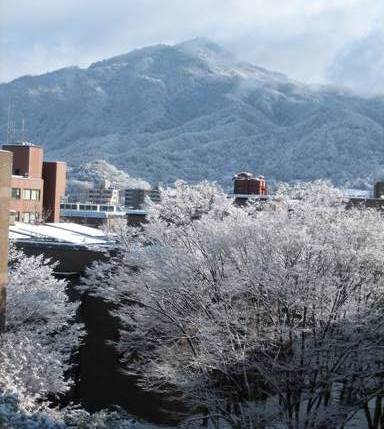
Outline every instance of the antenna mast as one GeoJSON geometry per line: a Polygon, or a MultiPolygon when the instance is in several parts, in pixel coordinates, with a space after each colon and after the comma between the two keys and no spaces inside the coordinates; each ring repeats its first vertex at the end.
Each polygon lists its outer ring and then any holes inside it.
{"type": "Polygon", "coordinates": [[[25,121],[23,116],[22,123],[21,137],[21,141],[24,142],[25,130],[25,121]]]}
{"type": "Polygon", "coordinates": [[[13,121],[10,121],[10,144],[12,144],[15,133],[16,127],[15,121],[11,120],[13,121]]]}
{"type": "Polygon", "coordinates": [[[10,142],[11,122],[10,124],[11,105],[10,99],[9,97],[8,108],[7,126],[6,137],[6,143],[9,144],[10,142]]]}

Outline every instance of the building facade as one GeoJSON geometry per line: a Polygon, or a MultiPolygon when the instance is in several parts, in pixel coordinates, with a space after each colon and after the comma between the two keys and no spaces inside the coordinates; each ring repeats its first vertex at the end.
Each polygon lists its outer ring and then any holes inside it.
{"type": "Polygon", "coordinates": [[[5,322],[6,294],[6,290],[8,267],[8,248],[9,214],[10,187],[12,164],[12,155],[10,152],[0,151],[0,331],[4,330],[5,322]]]}
{"type": "Polygon", "coordinates": [[[112,188],[95,188],[89,190],[88,195],[88,200],[90,203],[104,205],[119,205],[119,190],[112,188]]]}
{"type": "Polygon", "coordinates": [[[51,222],[55,223],[60,222],[60,206],[61,200],[65,194],[66,182],[66,163],[57,161],[53,162],[49,162],[43,161],[43,179],[44,183],[43,204],[43,213],[47,222],[51,222]]]}
{"type": "Polygon", "coordinates": [[[158,188],[153,189],[126,189],[124,192],[124,202],[125,207],[129,209],[140,210],[144,207],[144,204],[147,197],[154,203],[160,203],[160,192],[158,188]]]}
{"type": "Polygon", "coordinates": [[[111,228],[119,222],[126,220],[126,212],[116,205],[102,205],[87,203],[61,203],[61,221],[66,222],[71,222],[83,225],[100,228],[104,227],[111,228]]]}
{"type": "Polygon", "coordinates": [[[250,198],[255,198],[259,200],[264,200],[268,198],[267,187],[266,181],[264,176],[260,176],[256,177],[251,173],[247,172],[238,173],[233,177],[234,187],[233,195],[235,199],[235,204],[239,205],[243,205],[247,203],[250,198]]]}
{"type": "Polygon", "coordinates": [[[253,173],[242,172],[235,175],[233,179],[234,183],[234,194],[241,195],[241,194],[248,195],[258,195],[263,196],[267,195],[267,190],[266,181],[264,176],[254,177],[253,173]]]}
{"type": "Polygon", "coordinates": [[[380,199],[378,198],[383,199],[384,197],[384,182],[382,181],[377,181],[376,183],[375,181],[373,193],[374,197],[375,198],[380,199]]]}
{"type": "Polygon", "coordinates": [[[64,194],[66,181],[66,164],[61,162],[49,162],[43,161],[43,150],[41,146],[31,144],[24,141],[24,143],[3,145],[3,149],[13,154],[10,209],[15,221],[30,223],[45,221],[52,222],[58,222],[60,214],[60,200],[64,194]]]}

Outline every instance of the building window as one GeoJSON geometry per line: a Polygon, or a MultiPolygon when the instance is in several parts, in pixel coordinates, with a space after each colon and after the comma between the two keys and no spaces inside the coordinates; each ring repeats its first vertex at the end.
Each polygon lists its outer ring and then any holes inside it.
{"type": "Polygon", "coordinates": [[[24,189],[23,192],[23,199],[26,200],[40,201],[40,190],[34,189],[24,189]]]}
{"type": "Polygon", "coordinates": [[[31,200],[38,201],[40,201],[40,190],[32,189],[31,192],[31,200]]]}
{"type": "Polygon", "coordinates": [[[11,193],[12,199],[20,199],[21,195],[21,189],[19,188],[12,188],[12,192],[11,193]]]}
{"type": "Polygon", "coordinates": [[[30,200],[31,198],[31,190],[29,189],[24,189],[23,192],[23,199],[26,200],[30,200]]]}
{"type": "Polygon", "coordinates": [[[32,223],[36,222],[39,218],[39,214],[38,213],[30,212],[23,212],[22,215],[22,222],[27,223],[32,223]]]}
{"type": "Polygon", "coordinates": [[[27,223],[31,222],[30,221],[30,213],[28,212],[23,212],[22,217],[22,222],[27,223]]]}

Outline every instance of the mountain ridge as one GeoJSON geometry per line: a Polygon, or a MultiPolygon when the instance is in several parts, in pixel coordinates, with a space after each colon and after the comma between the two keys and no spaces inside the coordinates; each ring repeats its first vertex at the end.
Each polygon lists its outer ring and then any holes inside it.
{"type": "Polygon", "coordinates": [[[0,86],[0,133],[6,134],[8,100],[12,99],[13,119],[25,118],[29,139],[43,145],[49,158],[60,158],[75,166],[81,162],[103,159],[133,176],[156,182],[169,183],[179,178],[193,182],[205,178],[229,185],[232,174],[238,170],[252,170],[276,181],[310,180],[321,177],[329,178],[337,184],[349,183],[363,185],[384,173],[384,97],[360,97],[341,88],[315,87],[296,82],[284,75],[238,60],[230,53],[207,39],[195,39],[171,46],[162,44],[143,48],[92,64],[87,68],[69,67],[38,76],[25,76],[0,86]]]}

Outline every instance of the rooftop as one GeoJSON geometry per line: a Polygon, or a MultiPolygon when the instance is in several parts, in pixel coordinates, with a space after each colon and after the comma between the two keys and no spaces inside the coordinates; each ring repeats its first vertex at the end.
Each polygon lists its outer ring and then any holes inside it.
{"type": "Polygon", "coordinates": [[[11,146],[16,147],[23,146],[34,147],[41,148],[42,146],[34,144],[30,142],[26,141],[20,141],[22,142],[12,143],[8,143],[4,146],[11,146]]]}
{"type": "Polygon", "coordinates": [[[9,237],[11,241],[22,242],[46,243],[51,242],[57,244],[72,245],[81,246],[89,248],[109,247],[115,243],[113,239],[101,230],[73,223],[58,223],[36,224],[31,224],[17,222],[9,227],[9,237]]]}

